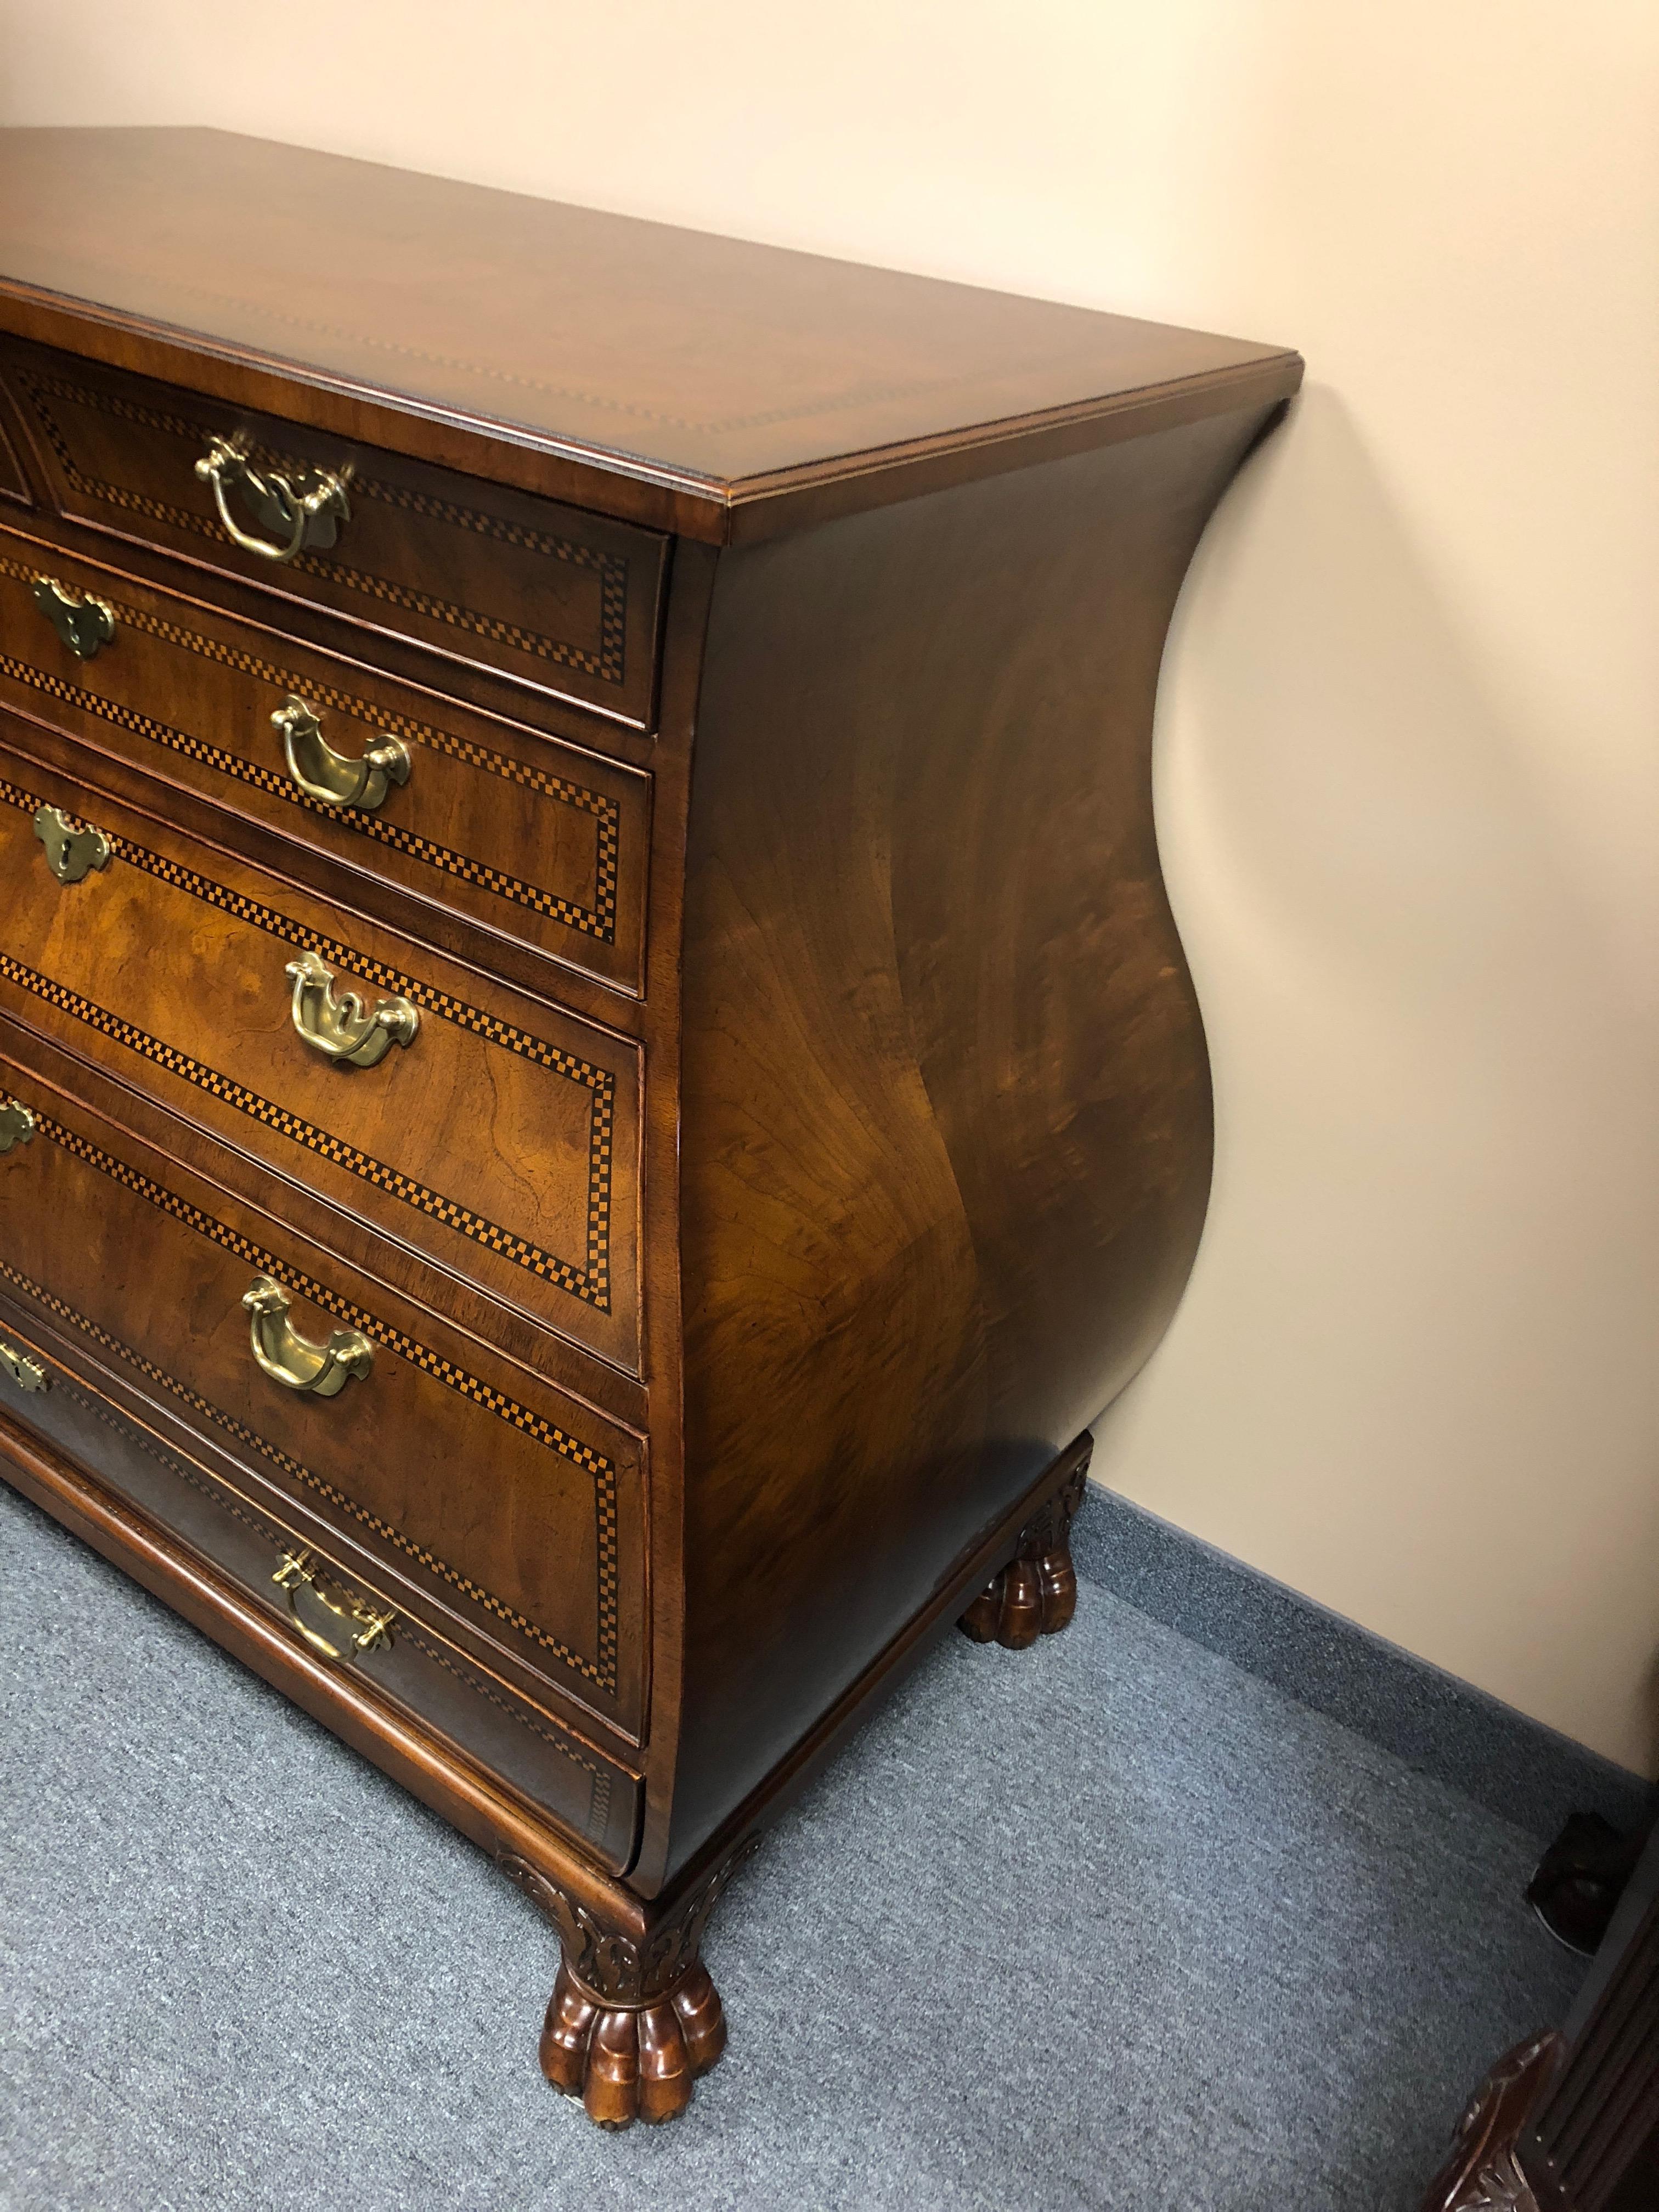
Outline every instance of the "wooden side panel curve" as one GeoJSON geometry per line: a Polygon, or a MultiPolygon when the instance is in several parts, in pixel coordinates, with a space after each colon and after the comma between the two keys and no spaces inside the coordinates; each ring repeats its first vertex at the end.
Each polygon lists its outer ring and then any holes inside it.
{"type": "Polygon", "coordinates": [[[687,885],[683,1258],[686,1306],[688,1694],[677,1808],[678,1849],[693,1849],[925,1601],[957,1553],[1010,1506],[1145,1361],[1179,1298],[1203,1221],[1212,1152],[1207,1064],[1198,1012],[1159,874],[1151,805],[1150,739],[1158,669],[1176,593],[1205,521],[1264,420],[1255,410],[933,496],[724,558],[716,586],[694,774],[687,885]]]}

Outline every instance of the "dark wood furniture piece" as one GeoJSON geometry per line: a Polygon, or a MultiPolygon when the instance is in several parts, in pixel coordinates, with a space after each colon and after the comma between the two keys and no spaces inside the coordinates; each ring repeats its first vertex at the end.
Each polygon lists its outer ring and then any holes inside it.
{"type": "Polygon", "coordinates": [[[1429,2191],[1422,2212],[1655,2212],[1659,2204],[1659,1830],[1653,1832],[1620,1899],[1565,2028],[1543,2033],[1518,2045],[1494,2069],[1460,2123],[1451,2156],[1429,2191]]]}
{"type": "Polygon", "coordinates": [[[8,918],[0,957],[0,1438],[10,1480],[450,1819],[542,1902],[563,1945],[542,2060],[605,2123],[675,2113],[725,2033],[698,1942],[713,1900],[758,1827],[940,1629],[1023,1644],[1070,1617],[1067,1536],[1093,1416],[1147,1356],[1182,1288],[1206,1200],[1211,1119],[1205,1048],[1152,840],[1148,736],[1164,629],[1193,547],[1227,480],[1300,379],[1294,354],[663,228],[206,131],[38,131],[0,140],[0,807],[8,918]]]}

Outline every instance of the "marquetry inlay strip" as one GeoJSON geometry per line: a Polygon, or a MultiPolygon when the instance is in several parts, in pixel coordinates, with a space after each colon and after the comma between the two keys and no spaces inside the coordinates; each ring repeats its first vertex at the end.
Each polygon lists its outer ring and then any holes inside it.
{"type": "MultiPolygon", "coordinates": [[[[311,798],[280,769],[257,763],[13,654],[0,653],[0,672],[52,699],[138,735],[301,809],[608,944],[616,940],[621,815],[614,799],[397,712],[383,711],[343,690],[271,663],[120,600],[109,600],[119,623],[321,706],[333,708],[383,732],[398,735],[592,817],[595,830],[595,893],[591,908],[440,843],[374,811],[334,808],[311,798]]],[[[31,582],[40,568],[0,553],[0,574],[31,582]]]]}
{"type": "MultiPolygon", "coordinates": [[[[250,1532],[277,1554],[292,1540],[287,1532],[210,1471],[186,1464],[100,1397],[88,1395],[59,1364],[52,1362],[53,1386],[88,1413],[250,1532]]],[[[548,1715],[544,1722],[507,1699],[473,1670],[459,1662],[417,1627],[404,1612],[398,1617],[397,1633],[473,1694],[482,1697],[587,1776],[592,1794],[585,1831],[593,1843],[602,1843],[607,1828],[613,1772],[592,1758],[548,1715]]],[[[82,1316],[17,1270],[0,1261],[0,1276],[70,1324],[172,1388],[171,1379],[142,1361],[82,1316]]]]}
{"type": "MultiPolygon", "coordinates": [[[[597,574],[601,593],[600,646],[598,653],[353,568],[345,561],[301,552],[288,566],[531,655],[620,685],[624,680],[628,563],[623,556],[359,474],[351,478],[351,495],[375,499],[597,574]]],[[[47,400],[56,399],[202,447],[209,433],[203,425],[47,373],[29,370],[17,374],[67,480],[83,495],[125,511],[137,512],[223,544],[224,534],[214,516],[179,507],[82,470],[47,400]]],[[[254,458],[290,471],[304,466],[264,446],[252,448],[254,458]]]]}
{"type": "MultiPolygon", "coordinates": [[[[114,832],[108,839],[113,856],[294,946],[313,951],[514,1053],[530,1058],[587,1091],[590,1099],[586,1266],[582,1267],[550,1253],[196,1060],[7,954],[0,954],[0,975],[154,1063],[604,1313],[611,1311],[609,1248],[615,1104],[615,1076],[380,963],[365,959],[349,948],[114,832]]],[[[42,803],[38,796],[0,777],[0,800],[32,815],[42,803]]]]}
{"type": "Polygon", "coordinates": [[[403,1358],[583,1470],[594,1483],[597,1534],[598,1661],[586,1659],[499,1597],[380,1517],[19,1272],[0,1260],[0,1273],[246,1445],[258,1451],[290,1476],[608,1692],[616,1689],[619,1607],[617,1473],[611,1460],[401,1332],[330,1290],[37,1109],[35,1131],[173,1218],[379,1342],[403,1358]]]}

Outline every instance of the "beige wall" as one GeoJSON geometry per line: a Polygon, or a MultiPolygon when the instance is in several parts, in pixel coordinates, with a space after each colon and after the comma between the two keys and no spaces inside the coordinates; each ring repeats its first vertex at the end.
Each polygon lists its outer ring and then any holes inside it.
{"type": "Polygon", "coordinates": [[[219,0],[0,0],[0,114],[7,121],[203,121],[714,228],[1302,346],[1311,386],[1297,417],[1237,486],[1201,550],[1166,664],[1158,778],[1167,866],[1211,1024],[1220,1120],[1216,1198],[1192,1290],[1162,1352],[1101,1430],[1100,1474],[1159,1512],[1629,1764],[1653,1760],[1659,1624],[1659,1219],[1656,1219],[1659,476],[1659,12],[1646,0],[1405,0],[1364,9],[1320,0],[705,0],[285,2],[280,9],[219,0]]]}

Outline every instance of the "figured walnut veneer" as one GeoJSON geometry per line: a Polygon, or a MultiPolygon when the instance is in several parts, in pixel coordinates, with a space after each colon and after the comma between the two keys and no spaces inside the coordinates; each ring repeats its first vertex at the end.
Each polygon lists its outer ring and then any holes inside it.
{"type": "Polygon", "coordinates": [[[0,1196],[0,1451],[15,1483],[456,1823],[535,1899],[562,1951],[541,2063],[605,2126],[672,2118],[725,2045],[724,2014],[700,1950],[713,1905],[768,1820],[951,1623],[1014,1652],[1066,1625],[1079,1596],[1068,1547],[1096,1414],[1145,1360],[1179,1297],[1204,1218],[1212,1138],[1204,1036],[1157,863],[1148,764],[1157,675],[1175,595],[1214,502],[1300,379],[1288,352],[677,232],[209,132],[0,132],[0,1088],[10,1100],[0,1196]],[[218,439],[269,474],[344,480],[349,516],[284,564],[234,544],[194,464],[218,439]],[[287,963],[305,955],[402,1027],[373,1066],[334,1065],[295,1030],[287,963]],[[305,702],[343,775],[368,751],[409,772],[342,807],[295,781],[271,717],[305,702]],[[60,884],[33,831],[41,808],[102,833],[95,865],[60,884]],[[81,654],[40,607],[106,607],[81,654]],[[281,1357],[265,1330],[258,1276],[288,1297],[281,1357]]]}

